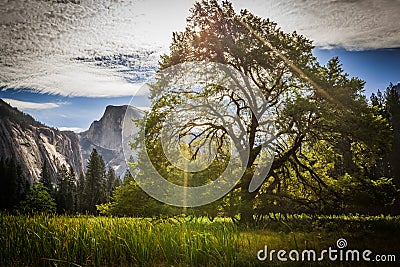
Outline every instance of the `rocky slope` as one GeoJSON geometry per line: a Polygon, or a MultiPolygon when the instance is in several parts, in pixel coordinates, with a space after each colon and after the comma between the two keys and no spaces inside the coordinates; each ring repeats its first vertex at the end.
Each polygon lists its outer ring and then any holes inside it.
{"type": "Polygon", "coordinates": [[[0,99],[0,157],[13,157],[22,165],[24,174],[31,182],[39,179],[41,168],[45,160],[46,161],[54,178],[58,168],[63,164],[74,169],[77,175],[83,170],[83,164],[79,140],[79,136],[73,132],[63,131],[48,127],[36,121],[30,116],[19,111],[6,103],[0,99]]]}
{"type": "MultiPolygon", "coordinates": [[[[117,175],[121,176],[127,168],[123,152],[122,143],[122,130],[125,114],[128,107],[129,107],[129,113],[131,118],[141,118],[144,113],[140,110],[131,106],[123,105],[125,106],[107,106],[104,114],[99,121],[94,121],[88,130],[79,134],[83,161],[85,166],[94,147],[103,158],[107,166],[113,167],[117,175]]],[[[134,133],[136,132],[135,126],[130,125],[129,132],[134,133]]]]}

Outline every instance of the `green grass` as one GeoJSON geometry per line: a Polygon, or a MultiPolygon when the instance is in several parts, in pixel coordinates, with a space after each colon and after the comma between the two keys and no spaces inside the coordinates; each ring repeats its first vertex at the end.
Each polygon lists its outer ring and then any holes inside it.
{"type": "MultiPolygon", "coordinates": [[[[395,254],[400,262],[400,217],[338,216],[321,216],[316,220],[304,215],[291,217],[284,221],[265,220],[259,227],[239,228],[228,219],[221,218],[211,222],[203,218],[188,219],[184,218],[156,220],[133,218],[119,218],[80,216],[76,217],[43,215],[25,216],[0,215],[0,266],[7,266],[266,266],[283,265],[279,262],[261,262],[257,260],[256,253],[266,245],[271,249],[299,250],[306,249],[320,250],[335,246],[337,238],[346,238],[350,248],[367,249],[383,254],[395,254]]],[[[318,264],[300,262],[295,266],[337,266],[338,262],[333,263],[325,262],[318,264]]],[[[294,266],[294,262],[287,262],[284,266],[294,266]]],[[[350,264],[341,263],[342,267],[350,264]]]]}

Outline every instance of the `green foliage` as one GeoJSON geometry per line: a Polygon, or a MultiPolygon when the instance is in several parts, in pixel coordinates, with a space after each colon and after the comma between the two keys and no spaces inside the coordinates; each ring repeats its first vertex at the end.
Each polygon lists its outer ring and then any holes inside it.
{"type": "MultiPolygon", "coordinates": [[[[295,32],[286,34],[274,22],[256,16],[245,10],[237,13],[230,2],[204,1],[196,2],[187,21],[187,26],[183,32],[174,33],[169,53],[161,57],[160,66],[162,70],[180,63],[194,61],[208,61],[226,64],[247,75],[264,95],[266,101],[276,113],[277,145],[275,160],[263,185],[253,193],[247,192],[256,165],[263,161],[260,146],[254,139],[263,132],[253,119],[245,121],[243,128],[248,129],[246,137],[250,146],[250,156],[247,169],[233,193],[227,195],[215,209],[235,216],[238,212],[242,221],[249,222],[253,221],[255,213],[267,213],[271,211],[302,212],[344,212],[349,205],[356,209],[356,202],[345,203],[349,199],[345,192],[355,187],[369,196],[369,203],[375,203],[370,209],[376,209],[376,202],[383,207],[392,202],[393,189],[389,183],[379,179],[386,176],[371,177],[371,172],[391,145],[387,138],[391,133],[388,123],[369,106],[363,93],[364,81],[357,78],[351,78],[344,71],[338,58],[331,59],[326,66],[321,66],[312,53],[313,46],[311,41],[295,32]],[[347,184],[339,181],[346,175],[347,184]],[[385,186],[373,186],[382,182],[385,186]]],[[[216,167],[200,174],[186,174],[170,165],[162,151],[160,140],[161,128],[169,113],[174,111],[181,103],[187,103],[199,96],[207,99],[223,95],[232,103],[236,115],[243,119],[254,115],[235,92],[221,86],[210,85],[200,96],[198,92],[183,94],[171,92],[162,95],[156,86],[151,91],[151,97],[154,103],[147,119],[142,125],[146,125],[146,150],[158,172],[165,178],[177,184],[182,184],[183,177],[205,183],[215,179],[224,169],[229,158],[221,158],[214,163],[216,167]]],[[[218,126],[206,128],[204,136],[213,136],[219,144],[223,143],[224,129],[218,126]]],[[[196,151],[196,145],[201,144],[201,137],[190,143],[189,151],[196,151]]],[[[179,132],[182,136],[193,128],[193,122],[179,132]]],[[[146,165],[142,169],[137,175],[145,175],[146,165]]],[[[208,117],[204,116],[201,121],[207,121],[208,117]]]]}
{"type": "Polygon", "coordinates": [[[106,176],[106,191],[107,201],[110,202],[113,195],[113,192],[117,187],[121,185],[121,181],[119,177],[117,177],[113,168],[111,167],[109,167],[106,176]]]}
{"type": "Polygon", "coordinates": [[[26,199],[19,204],[19,211],[23,213],[35,214],[36,213],[54,213],[56,210],[56,204],[54,200],[51,196],[46,187],[40,182],[36,182],[30,188],[27,194],[26,199]]]}
{"type": "MultiPolygon", "coordinates": [[[[378,90],[377,94],[372,94],[371,99],[371,103],[374,109],[376,116],[384,120],[388,121],[392,129],[392,134],[388,134],[386,138],[390,143],[390,148],[386,150],[382,157],[375,163],[370,175],[371,177],[375,178],[384,176],[385,177],[391,177],[394,185],[398,188],[400,188],[400,94],[400,84],[394,85],[391,83],[383,94],[378,90]]],[[[398,214],[400,211],[400,193],[398,193],[392,211],[398,214]]]]}
{"type": "Polygon", "coordinates": [[[393,204],[397,194],[397,190],[391,179],[385,178],[380,178],[376,180],[364,179],[361,177],[351,177],[348,173],[336,180],[330,180],[334,184],[330,185],[337,190],[341,190],[339,192],[343,197],[340,202],[331,203],[332,209],[336,206],[336,212],[343,211],[348,213],[357,212],[364,212],[376,214],[383,212],[385,208],[393,204]]]}
{"type": "Polygon", "coordinates": [[[113,193],[112,202],[96,206],[101,214],[107,215],[118,216],[146,217],[153,217],[158,216],[161,214],[168,215],[166,207],[161,203],[152,198],[145,192],[141,189],[130,175],[129,171],[127,171],[122,185],[117,187],[113,193]]]}
{"type": "Polygon", "coordinates": [[[97,213],[96,205],[104,203],[107,201],[107,194],[105,185],[106,181],[106,173],[105,164],[102,158],[98,153],[96,149],[93,149],[88,162],[87,167],[87,171],[84,180],[83,192],[82,197],[82,209],[87,211],[93,214],[97,213]]]}
{"type": "Polygon", "coordinates": [[[40,175],[39,182],[41,182],[48,190],[52,195],[54,193],[53,178],[52,178],[48,164],[46,160],[44,160],[43,163],[40,175]]]}
{"type": "Polygon", "coordinates": [[[21,166],[12,158],[1,158],[0,161],[0,210],[13,211],[20,202],[20,201],[24,200],[27,193],[29,189],[29,183],[23,175],[21,166]]]}
{"type": "Polygon", "coordinates": [[[371,189],[370,191],[373,195],[372,201],[373,201],[377,202],[381,207],[382,205],[387,206],[392,205],[398,195],[398,190],[394,184],[393,183],[393,179],[391,178],[381,178],[377,180],[369,180],[371,189]]]}
{"type": "Polygon", "coordinates": [[[69,171],[66,166],[62,165],[58,170],[57,175],[57,189],[55,195],[57,206],[57,213],[73,213],[76,209],[76,191],[75,178],[75,174],[72,168],[69,171]]]}
{"type": "MultiPolygon", "coordinates": [[[[245,10],[237,14],[233,8],[232,4],[226,1],[220,4],[216,1],[202,1],[195,4],[187,21],[187,26],[184,32],[174,33],[170,53],[162,57],[160,68],[165,69],[176,64],[191,61],[208,61],[226,64],[246,74],[256,85],[273,109],[280,110],[279,106],[284,103],[280,98],[285,95],[291,95],[309,88],[303,77],[294,72],[286,62],[267,44],[263,42],[249,31],[247,25],[269,42],[297,66],[304,68],[318,68],[316,61],[312,54],[312,42],[297,33],[285,33],[273,22],[256,16],[245,10]]],[[[254,141],[256,136],[263,134],[261,128],[255,122],[254,115],[241,97],[231,89],[212,85],[200,95],[205,99],[219,99],[222,103],[227,97],[227,102],[232,103],[231,109],[245,122],[240,126],[248,130],[246,138],[249,144],[250,156],[247,170],[239,183],[236,193],[240,199],[237,209],[243,221],[251,221],[253,216],[253,205],[258,192],[248,193],[249,185],[259,159],[264,156],[260,154],[260,144],[254,141]]],[[[157,143],[159,138],[160,127],[170,111],[174,110],[179,103],[185,103],[200,96],[196,93],[183,95],[170,92],[164,95],[158,95],[157,89],[151,91],[155,104],[146,123],[146,137],[150,140],[147,148],[152,157],[152,161],[159,165],[157,169],[162,176],[169,179],[182,180],[182,174],[169,169],[157,143]]],[[[272,175],[277,175],[274,171],[280,169],[287,159],[299,149],[303,139],[302,132],[297,135],[287,135],[293,126],[293,122],[289,121],[279,125],[283,129],[278,129],[282,134],[279,138],[286,144],[292,143],[291,147],[278,146],[278,160],[271,171],[272,175]]],[[[224,169],[229,158],[224,158],[224,153],[219,153],[222,157],[214,163],[220,167],[206,171],[209,180],[215,180],[224,169]]],[[[227,133],[224,128],[216,126],[205,129],[204,136],[213,136],[218,144],[224,144],[223,138],[227,133]]],[[[304,124],[304,131],[308,131],[308,123],[302,119],[299,125],[304,124]]],[[[202,142],[198,139],[191,143],[194,147],[202,142]]],[[[188,125],[187,129],[182,129],[181,133],[189,131],[192,126],[188,125]]],[[[282,113],[282,123],[284,118],[291,118],[282,113]]],[[[202,117],[202,121],[207,121],[207,117],[202,117]]]]}
{"type": "Polygon", "coordinates": [[[79,175],[76,185],[76,194],[77,192],[76,201],[76,211],[81,212],[85,212],[85,206],[86,200],[84,196],[85,186],[85,176],[83,172],[79,175]]]}

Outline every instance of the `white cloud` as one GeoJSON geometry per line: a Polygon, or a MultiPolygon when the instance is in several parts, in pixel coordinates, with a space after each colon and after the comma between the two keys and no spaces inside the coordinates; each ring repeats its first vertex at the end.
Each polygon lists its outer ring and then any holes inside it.
{"type": "MultiPolygon", "coordinates": [[[[184,14],[191,4],[181,0],[176,0],[163,4],[158,1],[121,1],[107,0],[85,1],[37,1],[15,0],[13,1],[0,1],[0,86],[33,88],[41,92],[68,95],[100,97],[130,95],[134,94],[140,85],[133,85],[115,68],[109,69],[70,60],[79,57],[92,58],[99,56],[121,54],[139,54],[145,51],[162,51],[169,39],[173,30],[178,30],[177,25],[170,19],[165,21],[178,3],[182,8],[184,14]]],[[[160,54],[151,54],[141,58],[139,64],[156,66],[160,54]]],[[[182,18],[183,26],[185,14],[182,18]]]]}
{"type": "Polygon", "coordinates": [[[78,5],[71,1],[63,1],[67,3],[59,3],[52,1],[15,0],[0,2],[0,41],[3,56],[10,62],[16,61],[15,53],[22,54],[28,58],[46,57],[50,55],[58,55],[74,57],[81,56],[112,55],[118,53],[128,54],[140,48],[153,49],[168,46],[172,36],[172,31],[184,30],[185,18],[189,13],[189,9],[192,5],[192,1],[180,0],[161,1],[157,0],[141,0],[123,1],[105,0],[79,1],[78,5]]]}
{"type": "MultiPolygon", "coordinates": [[[[7,64],[19,62],[21,57],[31,59],[59,55],[70,57],[104,55],[119,53],[129,54],[138,49],[158,49],[168,47],[173,31],[184,30],[185,21],[194,2],[193,0],[171,0],[167,1],[147,0],[116,1],[112,0],[70,1],[53,1],[13,0],[15,1],[0,1],[0,27],[1,63],[7,64]]],[[[314,40],[317,45],[333,45],[362,48],[400,47],[400,21],[398,17],[400,6],[400,0],[309,0],[305,1],[293,0],[232,0],[236,9],[246,8],[261,16],[270,18],[289,31],[297,30],[314,40]]]]}
{"type": "Polygon", "coordinates": [[[21,101],[13,99],[6,98],[2,98],[2,100],[14,107],[15,107],[22,110],[26,110],[28,109],[32,110],[33,109],[38,110],[47,109],[51,109],[60,107],[60,104],[58,103],[40,103],[21,101]]]}
{"type": "Polygon", "coordinates": [[[136,106],[134,107],[143,111],[149,111],[150,110],[150,106],[136,106]]]}
{"type": "Polygon", "coordinates": [[[77,127],[58,127],[58,130],[63,131],[72,131],[78,133],[85,131],[85,129],[77,127]]]}
{"type": "MultiPolygon", "coordinates": [[[[184,30],[185,20],[194,1],[180,0],[161,1],[157,0],[133,0],[129,1],[99,0],[77,1],[15,0],[13,1],[0,1],[0,86],[15,87],[31,87],[41,92],[68,95],[99,97],[132,95],[140,86],[127,81],[129,73],[120,73],[121,67],[113,68],[100,67],[95,65],[71,60],[78,57],[93,58],[97,56],[124,54],[139,54],[145,51],[157,51],[161,52],[142,57],[135,64],[141,64],[157,66],[158,56],[169,47],[173,31],[184,30]]],[[[235,9],[247,8],[254,13],[263,17],[269,17],[286,31],[296,31],[315,41],[315,45],[325,47],[339,46],[351,49],[362,49],[400,47],[400,21],[398,17],[400,6],[400,0],[353,0],[349,1],[339,0],[309,0],[305,1],[295,0],[280,1],[274,0],[233,0],[235,9]]]]}
{"type": "Polygon", "coordinates": [[[246,8],[258,15],[263,17],[267,17],[277,22],[280,27],[287,31],[296,31],[313,40],[315,45],[325,47],[341,47],[358,50],[369,49],[400,47],[400,20],[397,18],[400,11],[400,0],[331,0],[312,0],[302,1],[296,0],[278,1],[272,0],[254,1],[234,0],[236,8],[246,8]]]}
{"type": "Polygon", "coordinates": [[[130,83],[126,81],[122,73],[118,71],[119,67],[111,70],[104,67],[100,67],[96,66],[92,63],[83,63],[75,61],[57,59],[53,60],[26,63],[25,68],[29,70],[29,73],[21,72],[19,68],[11,67],[5,67],[5,73],[9,74],[4,85],[10,88],[34,88],[43,93],[55,94],[59,94],[63,96],[109,97],[110,96],[125,96],[142,95],[148,92],[142,89],[138,90],[142,87],[142,83],[130,83]]]}

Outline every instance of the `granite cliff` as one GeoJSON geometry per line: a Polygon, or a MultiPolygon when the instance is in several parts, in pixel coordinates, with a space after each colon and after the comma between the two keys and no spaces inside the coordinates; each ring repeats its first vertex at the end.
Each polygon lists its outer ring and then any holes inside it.
{"type": "Polygon", "coordinates": [[[42,165],[46,160],[54,179],[58,168],[63,164],[74,169],[77,175],[83,170],[83,164],[79,140],[79,136],[75,133],[70,131],[62,131],[46,126],[41,123],[34,120],[31,116],[27,115],[12,107],[0,99],[0,157],[6,158],[13,157],[22,167],[26,178],[31,182],[39,180],[42,165]]]}
{"type": "MultiPolygon", "coordinates": [[[[103,116],[98,121],[94,121],[87,131],[77,134],[71,131],[60,131],[57,129],[49,127],[35,120],[30,116],[12,107],[0,99],[0,158],[13,157],[23,168],[24,174],[30,182],[37,181],[40,176],[42,165],[46,161],[54,178],[59,167],[64,164],[68,167],[72,167],[77,175],[84,171],[93,148],[96,148],[98,152],[103,158],[107,166],[114,168],[116,174],[122,176],[127,168],[123,152],[122,143],[122,129],[125,113],[129,106],[129,113],[131,118],[141,118],[143,115],[143,111],[127,105],[121,106],[107,106],[103,116]]],[[[131,123],[129,132],[135,134],[137,130],[131,123]]]]}

